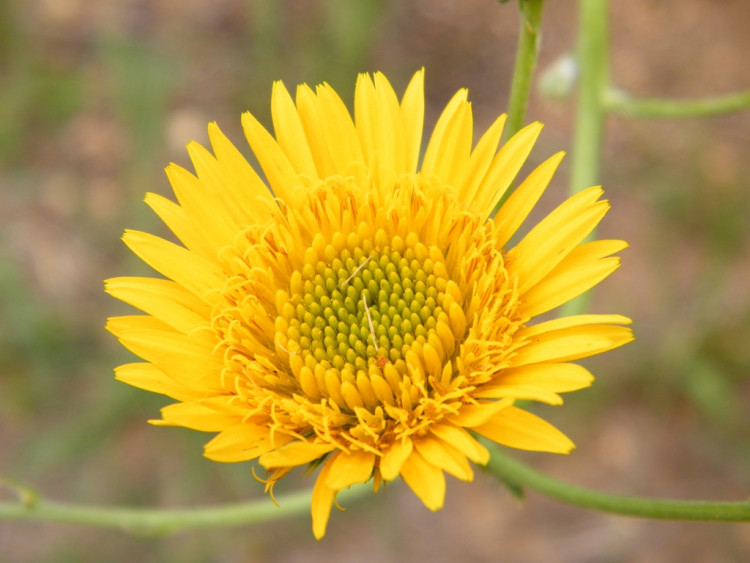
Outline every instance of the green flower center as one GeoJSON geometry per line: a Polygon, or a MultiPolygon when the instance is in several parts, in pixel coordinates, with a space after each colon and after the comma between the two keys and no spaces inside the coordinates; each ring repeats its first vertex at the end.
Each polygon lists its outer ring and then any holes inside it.
{"type": "MultiPolygon", "coordinates": [[[[429,258],[417,259],[412,248],[402,253],[387,245],[381,251],[373,251],[368,255],[358,246],[351,252],[346,249],[330,264],[320,261],[313,267],[303,269],[303,291],[293,295],[296,315],[290,322],[288,337],[298,343],[303,353],[311,354],[319,362],[328,362],[337,369],[365,370],[370,363],[384,357],[393,363],[403,358],[416,339],[424,344],[430,331],[435,329],[442,299],[446,280],[435,273],[436,263],[429,258]]],[[[446,270],[442,261],[438,263],[438,272],[446,270]]]]}
{"type": "Polygon", "coordinates": [[[444,256],[438,247],[423,245],[413,233],[405,238],[396,235],[387,244],[375,246],[371,241],[351,240],[349,245],[317,244],[317,250],[308,249],[304,266],[292,275],[289,292],[282,295],[277,304],[279,316],[276,323],[276,345],[289,355],[290,366],[309,398],[327,396],[337,399],[334,388],[347,381],[356,386],[363,397],[373,396],[366,387],[373,376],[385,377],[394,392],[398,392],[399,380],[410,373],[409,363],[422,373],[432,372],[439,377],[446,360],[453,351],[455,341],[444,305],[453,301],[458,288],[449,278],[444,256]]]}

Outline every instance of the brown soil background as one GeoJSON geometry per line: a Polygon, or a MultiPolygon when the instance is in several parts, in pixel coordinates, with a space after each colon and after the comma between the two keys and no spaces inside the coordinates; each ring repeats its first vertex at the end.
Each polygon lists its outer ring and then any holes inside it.
{"type": "MultiPolygon", "coordinates": [[[[102,294],[101,279],[146,272],[118,241],[124,227],[165,232],[141,202],[144,192],[170,193],[161,169],[170,159],[187,166],[186,141],[206,141],[205,124],[215,119],[237,144],[244,143],[238,115],[249,108],[267,124],[271,82],[282,78],[286,84],[331,82],[349,102],[357,72],[383,69],[400,92],[415,69],[427,68],[428,128],[455,89],[469,87],[478,132],[505,108],[519,20],[516,6],[487,0],[328,1],[153,0],[149,1],[5,0],[0,7],[0,475],[18,480],[55,499],[104,504],[179,506],[236,501],[263,495],[247,464],[219,465],[201,458],[201,445],[209,437],[181,429],[156,429],[145,424],[167,401],[113,381],[111,367],[132,359],[102,329],[105,318],[128,310],[102,294]]],[[[748,437],[750,350],[750,111],[720,117],[677,121],[608,118],[601,177],[613,206],[599,236],[629,240],[622,268],[595,292],[593,310],[631,315],[638,340],[625,348],[586,362],[599,378],[592,388],[569,396],[564,407],[536,410],[565,430],[579,446],[571,456],[518,454],[540,470],[583,486],[626,494],[681,498],[739,500],[750,497],[750,448],[748,437]]],[[[433,515],[400,482],[334,513],[325,540],[314,541],[307,516],[252,527],[188,532],[162,538],[137,538],[115,531],[52,524],[0,523],[0,561],[438,561],[583,562],[742,561],[750,559],[750,527],[745,524],[655,522],[612,516],[562,505],[531,492],[522,504],[480,471],[472,484],[449,480],[445,509],[433,515]]],[[[634,0],[611,2],[612,74],[617,85],[637,95],[681,98],[722,94],[750,88],[750,4],[745,0],[634,0]]],[[[526,116],[547,123],[532,163],[571,145],[573,101],[548,100],[535,92],[526,116]]],[[[549,0],[545,13],[540,71],[575,45],[576,13],[573,1],[549,0]]],[[[548,210],[562,199],[568,171],[564,165],[542,205],[548,210]]],[[[309,485],[301,476],[292,476],[286,489],[309,485]]]]}

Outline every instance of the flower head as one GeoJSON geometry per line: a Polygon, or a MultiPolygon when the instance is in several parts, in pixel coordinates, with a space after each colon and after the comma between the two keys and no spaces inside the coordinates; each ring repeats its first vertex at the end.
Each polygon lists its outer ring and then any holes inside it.
{"type": "Polygon", "coordinates": [[[563,156],[560,152],[541,164],[517,187],[493,217],[492,212],[516,176],[541,131],[540,123],[530,124],[498,149],[505,116],[498,117],[473,148],[472,111],[464,89],[452,98],[439,118],[419,166],[424,107],[422,71],[414,76],[400,102],[384,75],[360,75],[356,87],[353,119],[331,86],[299,87],[294,101],[281,83],[275,83],[272,95],[273,136],[248,112],[241,117],[246,136],[266,178],[266,183],[213,123],[208,127],[213,154],[194,142],[187,147],[197,174],[173,164],[166,169],[178,203],[151,193],[145,199],[181,242],[182,246],[142,232],[126,231],[125,244],[165,278],[124,277],[107,280],[107,292],[146,313],[109,319],[108,329],[145,362],[119,366],[115,376],[126,383],[178,400],[162,410],[160,423],[219,433],[204,447],[207,458],[227,463],[255,459],[268,471],[267,488],[294,468],[310,464],[320,468],[312,495],[313,532],[322,538],[337,491],[356,483],[391,481],[400,476],[430,510],[440,509],[445,497],[445,472],[468,482],[474,477],[470,461],[484,465],[490,456],[477,435],[514,448],[567,453],[574,444],[550,424],[513,404],[518,398],[560,405],[560,394],[590,385],[591,373],[572,361],[612,349],[632,340],[627,318],[617,315],[579,315],[534,323],[534,319],[589,289],[618,268],[622,240],[583,242],[609,209],[599,187],[590,188],[566,200],[509,249],[507,244],[541,196],[563,156]]]}

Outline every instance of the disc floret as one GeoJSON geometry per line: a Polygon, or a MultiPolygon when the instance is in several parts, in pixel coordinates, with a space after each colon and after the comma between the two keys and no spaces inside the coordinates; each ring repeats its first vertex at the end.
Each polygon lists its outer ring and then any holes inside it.
{"type": "MultiPolygon", "coordinates": [[[[334,237],[334,242],[328,243],[318,236],[305,253],[305,264],[292,274],[288,290],[280,290],[277,299],[276,342],[278,348],[289,356],[289,364],[303,394],[312,401],[332,400],[344,411],[352,412],[362,406],[372,409],[379,405],[402,406],[401,394],[404,382],[414,372],[439,375],[454,351],[457,336],[452,330],[448,312],[450,305],[463,299],[457,284],[449,278],[444,255],[437,246],[423,244],[416,233],[389,238],[381,228],[372,239],[334,237]]],[[[426,381],[426,392],[430,392],[430,382],[426,381]]]]}

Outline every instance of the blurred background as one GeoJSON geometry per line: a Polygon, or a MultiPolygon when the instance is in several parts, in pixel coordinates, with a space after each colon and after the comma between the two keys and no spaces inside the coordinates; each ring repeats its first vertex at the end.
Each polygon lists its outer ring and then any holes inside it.
{"type": "MultiPolygon", "coordinates": [[[[271,82],[282,78],[291,90],[299,83],[330,82],[350,104],[357,72],[383,70],[400,93],[415,70],[426,67],[427,128],[456,89],[469,87],[478,132],[506,107],[519,20],[516,4],[483,0],[213,0],[30,0],[0,0],[0,476],[17,479],[55,500],[169,507],[237,501],[262,496],[262,486],[252,479],[250,464],[221,465],[202,459],[202,445],[211,436],[183,429],[151,427],[145,422],[170,400],[114,381],[111,368],[133,359],[103,328],[105,317],[129,312],[101,291],[104,277],[150,273],[118,240],[124,227],[167,233],[142,202],[144,192],[171,193],[162,169],[170,160],[188,166],[185,144],[191,139],[206,142],[206,124],[214,119],[238,146],[246,145],[238,117],[248,109],[268,125],[271,82]]],[[[535,409],[565,431],[579,446],[571,457],[518,453],[538,469],[582,485],[613,492],[677,498],[739,500],[750,496],[750,220],[750,111],[732,115],[683,121],[608,119],[601,177],[613,206],[599,236],[629,240],[622,268],[595,292],[592,310],[632,316],[637,340],[626,347],[584,363],[598,376],[594,387],[568,396],[564,407],[535,409]]],[[[162,538],[136,538],[116,531],[42,523],[0,523],[1,561],[630,561],[743,561],[750,553],[749,525],[651,522],[605,515],[562,505],[529,492],[523,505],[480,471],[472,485],[449,478],[445,509],[433,515],[400,482],[333,513],[325,540],[313,540],[309,515],[254,527],[188,532],[162,538]]],[[[615,83],[637,95],[685,98],[750,89],[750,4],[744,0],[633,0],[612,3],[612,64],[615,83]]],[[[531,158],[532,165],[571,145],[573,101],[546,99],[535,92],[526,118],[547,123],[531,158]]],[[[575,2],[547,2],[540,65],[542,71],[576,44],[575,2]]],[[[563,199],[569,171],[564,164],[541,207],[547,211],[563,199]]],[[[299,475],[285,479],[278,492],[313,484],[299,475]]]]}

